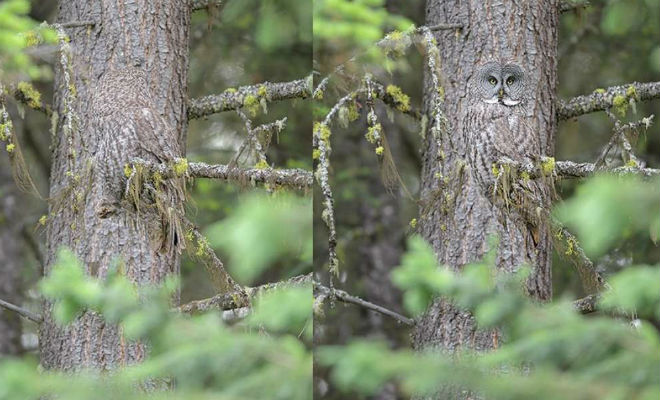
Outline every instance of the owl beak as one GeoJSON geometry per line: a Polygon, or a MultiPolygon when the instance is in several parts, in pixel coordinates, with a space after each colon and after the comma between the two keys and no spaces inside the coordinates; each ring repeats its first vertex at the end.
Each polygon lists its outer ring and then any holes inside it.
{"type": "Polygon", "coordinates": [[[501,89],[499,89],[498,95],[499,99],[502,99],[504,94],[502,87],[501,89]]]}

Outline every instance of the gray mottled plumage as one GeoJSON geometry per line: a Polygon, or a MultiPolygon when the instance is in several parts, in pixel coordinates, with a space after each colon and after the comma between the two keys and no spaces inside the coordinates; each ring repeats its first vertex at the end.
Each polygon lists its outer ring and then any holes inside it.
{"type": "Polygon", "coordinates": [[[520,162],[538,162],[542,154],[539,136],[531,127],[534,116],[527,113],[528,99],[526,87],[528,83],[524,72],[520,66],[510,63],[489,62],[477,68],[477,72],[468,84],[468,108],[464,120],[467,146],[466,153],[472,176],[478,187],[489,200],[502,211],[499,218],[507,230],[508,221],[523,218],[528,228],[524,236],[528,244],[526,262],[533,261],[536,246],[545,234],[538,231],[539,207],[546,208],[548,203],[548,191],[544,183],[531,180],[514,179],[510,182],[498,181],[493,166],[498,160],[506,158],[520,162]]]}
{"type": "MultiPolygon", "coordinates": [[[[91,106],[90,123],[97,139],[96,146],[92,151],[94,184],[100,191],[96,214],[102,218],[115,212],[122,202],[126,188],[125,166],[136,158],[159,163],[172,161],[181,154],[173,129],[154,107],[155,103],[150,93],[146,73],[142,68],[133,66],[124,66],[110,69],[103,74],[96,86],[91,106]]],[[[159,218],[162,222],[161,231],[162,247],[171,248],[179,239],[175,237],[168,237],[168,232],[172,233],[171,220],[166,214],[173,210],[182,215],[182,189],[167,182],[164,182],[158,193],[160,205],[159,218]]],[[[153,193],[145,195],[145,200],[153,204],[157,201],[153,193]]]]}

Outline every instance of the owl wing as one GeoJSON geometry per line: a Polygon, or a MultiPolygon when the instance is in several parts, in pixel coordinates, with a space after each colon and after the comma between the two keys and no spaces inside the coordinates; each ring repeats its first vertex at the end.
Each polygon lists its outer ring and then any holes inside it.
{"type": "Polygon", "coordinates": [[[155,111],[147,107],[139,107],[133,111],[133,122],[139,138],[138,146],[139,150],[139,157],[158,162],[166,162],[180,156],[178,141],[171,138],[177,138],[171,131],[171,127],[163,117],[155,111]]]}

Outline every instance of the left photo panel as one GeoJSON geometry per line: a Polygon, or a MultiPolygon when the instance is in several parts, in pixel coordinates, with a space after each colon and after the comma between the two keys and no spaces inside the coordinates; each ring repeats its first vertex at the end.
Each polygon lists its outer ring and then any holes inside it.
{"type": "Polygon", "coordinates": [[[312,258],[313,254],[312,201],[312,0],[198,0],[174,1],[0,0],[0,312],[0,399],[180,398],[191,399],[312,399],[312,258]]]}

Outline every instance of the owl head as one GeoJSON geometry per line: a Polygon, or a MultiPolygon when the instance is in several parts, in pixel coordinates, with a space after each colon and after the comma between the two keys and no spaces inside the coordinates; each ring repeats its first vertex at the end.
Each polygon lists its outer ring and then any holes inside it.
{"type": "Polygon", "coordinates": [[[525,75],[520,65],[508,63],[503,65],[498,62],[489,62],[478,68],[476,87],[478,94],[484,102],[491,104],[500,104],[511,107],[516,106],[522,102],[524,94],[525,82],[525,75]]]}

